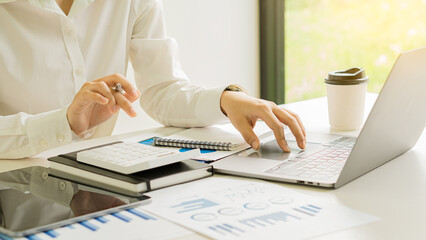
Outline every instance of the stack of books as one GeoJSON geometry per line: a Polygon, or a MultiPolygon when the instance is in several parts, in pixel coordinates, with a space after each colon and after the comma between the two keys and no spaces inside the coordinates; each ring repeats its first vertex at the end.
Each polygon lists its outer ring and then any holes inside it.
{"type": "Polygon", "coordinates": [[[141,197],[143,193],[162,188],[211,176],[213,175],[213,167],[207,164],[193,160],[185,160],[167,165],[131,174],[123,174],[77,161],[77,152],[73,152],[49,158],[50,164],[50,175],[67,180],[123,195],[133,197],[141,197]]]}

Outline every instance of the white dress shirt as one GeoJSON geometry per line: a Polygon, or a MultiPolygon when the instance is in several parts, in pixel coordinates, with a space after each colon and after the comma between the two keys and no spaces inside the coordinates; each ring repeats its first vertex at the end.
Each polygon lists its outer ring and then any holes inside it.
{"type": "MultiPolygon", "coordinates": [[[[125,75],[129,58],[134,68],[136,85],[141,92],[140,104],[149,115],[164,125],[187,127],[204,126],[228,121],[220,109],[220,98],[224,86],[212,89],[207,89],[191,84],[182,70],[178,58],[178,49],[175,40],[167,36],[165,28],[162,4],[161,0],[75,0],[67,17],[54,0],[0,0],[0,159],[23,158],[72,141],[72,134],[66,116],[67,107],[84,83],[115,73],[125,75]]],[[[93,136],[105,136],[111,134],[116,120],[116,115],[96,128],[93,136]]]]}

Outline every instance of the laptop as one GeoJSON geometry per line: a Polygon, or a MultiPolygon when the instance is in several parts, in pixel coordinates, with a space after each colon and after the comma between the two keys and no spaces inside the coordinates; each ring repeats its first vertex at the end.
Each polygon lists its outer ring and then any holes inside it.
{"type": "Polygon", "coordinates": [[[292,151],[291,153],[283,153],[274,138],[261,144],[260,150],[249,149],[218,161],[213,164],[215,172],[285,182],[332,188],[337,188],[357,178],[408,151],[416,144],[426,125],[426,47],[401,53],[391,71],[358,137],[354,138],[328,134],[316,134],[315,138],[324,140],[313,142],[308,142],[305,150],[300,150],[295,141],[287,141],[292,151]]]}

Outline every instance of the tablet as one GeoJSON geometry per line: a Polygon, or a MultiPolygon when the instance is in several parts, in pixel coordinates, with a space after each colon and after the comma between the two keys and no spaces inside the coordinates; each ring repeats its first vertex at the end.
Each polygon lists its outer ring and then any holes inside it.
{"type": "Polygon", "coordinates": [[[58,178],[48,175],[49,169],[41,167],[31,167],[3,173],[0,173],[0,233],[5,234],[11,237],[21,237],[31,235],[91,219],[127,209],[134,208],[140,205],[148,203],[150,200],[148,196],[131,197],[114,193],[58,178]]]}

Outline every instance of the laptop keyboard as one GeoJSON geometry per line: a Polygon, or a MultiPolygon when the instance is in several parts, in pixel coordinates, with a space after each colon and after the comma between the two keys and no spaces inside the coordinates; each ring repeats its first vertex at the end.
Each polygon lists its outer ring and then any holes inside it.
{"type": "Polygon", "coordinates": [[[298,155],[294,156],[264,172],[288,176],[291,177],[296,177],[302,179],[327,180],[336,176],[340,173],[354,145],[356,138],[343,137],[318,147],[300,152],[298,155]]]}

